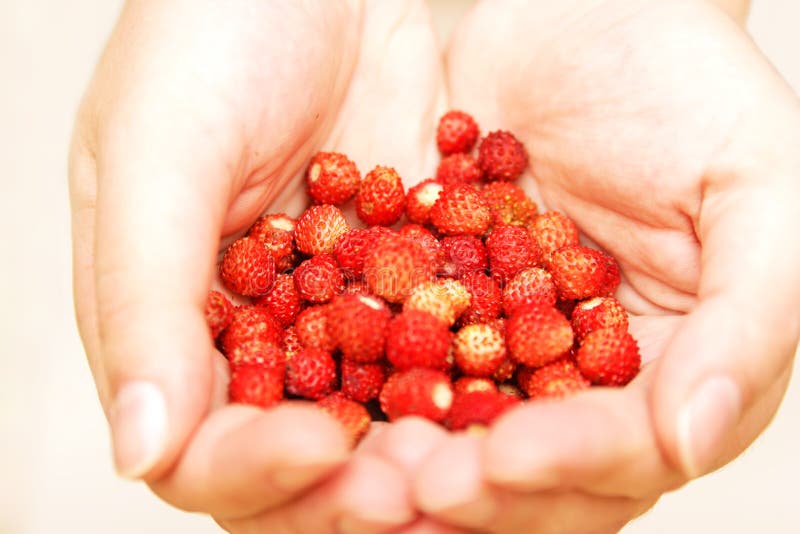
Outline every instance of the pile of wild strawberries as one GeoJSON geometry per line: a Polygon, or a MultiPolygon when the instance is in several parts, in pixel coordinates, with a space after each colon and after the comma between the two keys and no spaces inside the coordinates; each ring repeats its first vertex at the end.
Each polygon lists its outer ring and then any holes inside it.
{"type": "Polygon", "coordinates": [[[206,312],[211,334],[231,364],[230,401],[269,407],[286,398],[311,399],[343,424],[355,444],[366,433],[373,417],[393,420],[406,415],[420,415],[454,430],[488,424],[500,414],[526,399],[560,398],[593,385],[616,386],[626,385],[640,370],[639,346],[628,332],[627,312],[613,296],[621,280],[615,260],[604,252],[580,245],[577,226],[566,215],[552,211],[538,213],[537,205],[514,183],[529,163],[524,146],[508,131],[495,131],[482,138],[475,157],[472,153],[480,135],[477,123],[465,112],[449,111],[439,121],[436,140],[443,157],[435,176],[407,190],[394,168],[377,166],[362,178],[355,164],[341,153],[321,152],[314,156],[306,170],[307,190],[313,204],[296,220],[284,214],[269,214],[257,220],[245,235],[227,247],[218,270],[228,290],[252,299],[251,304],[235,306],[221,293],[210,291],[206,312]],[[351,227],[338,206],[354,198],[357,216],[367,228],[351,227]]]}

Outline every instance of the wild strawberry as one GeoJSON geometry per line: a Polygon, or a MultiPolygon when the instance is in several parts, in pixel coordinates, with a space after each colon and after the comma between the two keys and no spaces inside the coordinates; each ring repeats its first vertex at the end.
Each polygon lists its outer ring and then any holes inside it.
{"type": "Polygon", "coordinates": [[[613,296],[616,292],[620,284],[620,274],[617,262],[612,256],[600,252],[600,257],[605,269],[605,275],[604,280],[599,290],[599,296],[613,296]]]}
{"type": "Polygon", "coordinates": [[[301,298],[296,289],[292,274],[278,274],[272,290],[266,295],[253,300],[255,305],[267,309],[280,324],[285,327],[293,324],[302,306],[301,298]]]}
{"type": "Polygon", "coordinates": [[[590,381],[585,378],[571,360],[567,358],[562,358],[538,368],[527,367],[520,370],[517,376],[518,385],[531,399],[542,398],[563,398],[576,392],[586,389],[590,386],[590,381]]]}
{"type": "Polygon", "coordinates": [[[516,180],[521,175],[528,163],[528,155],[522,143],[511,133],[504,131],[496,131],[488,134],[482,141],[479,148],[478,164],[483,172],[487,181],[493,181],[497,180],[510,181],[516,180]]]}
{"type": "Polygon", "coordinates": [[[488,268],[488,258],[485,246],[476,236],[445,236],[441,241],[444,252],[444,262],[439,270],[439,275],[455,278],[459,278],[470,272],[485,272],[488,268]]]}
{"type": "Polygon", "coordinates": [[[266,341],[256,338],[236,345],[227,355],[230,367],[233,368],[240,365],[247,364],[251,364],[284,365],[287,359],[286,352],[279,346],[273,342],[266,341]]]}
{"type": "Polygon", "coordinates": [[[477,124],[471,115],[459,110],[451,110],[444,114],[438,123],[436,139],[439,150],[444,156],[455,153],[466,153],[471,151],[476,144],[479,134],[479,129],[477,124]]]}
{"type": "Polygon", "coordinates": [[[327,331],[327,305],[315,305],[305,309],[299,314],[295,323],[295,327],[297,335],[303,347],[311,347],[320,349],[331,352],[336,349],[336,343],[327,331]]]}
{"type": "Polygon", "coordinates": [[[497,226],[490,233],[486,240],[486,247],[491,272],[503,285],[512,279],[518,272],[536,265],[539,260],[539,249],[533,242],[525,229],[514,226],[497,226]]]}
{"type": "Polygon", "coordinates": [[[262,242],[271,253],[275,261],[277,272],[283,272],[292,268],[296,258],[296,253],[294,243],[295,220],[283,213],[261,216],[248,230],[247,235],[262,242]]]}
{"type": "Polygon", "coordinates": [[[392,303],[402,303],[417,285],[434,278],[434,271],[429,254],[417,243],[398,235],[384,235],[366,255],[364,270],[364,278],[373,293],[392,303]]]}
{"type": "Polygon", "coordinates": [[[612,297],[596,297],[576,304],[571,317],[571,322],[577,341],[582,340],[588,332],[604,328],[615,327],[628,328],[628,319],[627,312],[618,300],[612,297]]]}
{"type": "Polygon", "coordinates": [[[311,160],[306,173],[307,187],[308,194],[316,203],[323,204],[339,205],[350,199],[357,193],[361,179],[360,174],[355,164],[343,154],[330,152],[319,152],[311,160]]]}
{"type": "Polygon", "coordinates": [[[377,166],[364,177],[356,197],[356,211],[359,219],[369,225],[389,226],[397,222],[402,214],[405,206],[405,193],[401,178],[393,168],[377,166]]]}
{"type": "Polygon", "coordinates": [[[495,328],[487,324],[473,324],[462,327],[453,338],[453,353],[456,365],[467,375],[485,377],[490,377],[496,372],[506,355],[506,346],[503,334],[495,328]]]}
{"type": "Polygon", "coordinates": [[[343,358],[363,363],[376,361],[383,357],[387,325],[391,315],[389,308],[380,298],[366,295],[344,295],[335,298],[327,308],[327,331],[329,336],[342,352],[343,358]]]}
{"type": "Polygon", "coordinates": [[[351,447],[355,447],[368,431],[371,424],[371,419],[368,412],[365,407],[357,402],[350,400],[340,392],[335,392],[317,401],[317,406],[323,410],[339,422],[344,428],[345,432],[349,438],[351,447]]]}
{"type": "Polygon", "coordinates": [[[463,376],[455,381],[453,385],[453,391],[456,396],[466,393],[478,391],[493,392],[497,392],[497,385],[492,379],[472,376],[463,376]]]}
{"type": "Polygon", "coordinates": [[[334,247],[334,255],[344,274],[347,280],[359,280],[363,274],[364,262],[367,252],[373,247],[379,234],[369,229],[354,228],[343,234],[334,247]]]}
{"type": "Polygon", "coordinates": [[[305,211],[298,219],[296,224],[295,237],[297,248],[306,255],[331,254],[339,238],[349,230],[349,226],[340,209],[332,205],[325,204],[312,206],[305,211]]]}
{"type": "Polygon", "coordinates": [[[506,316],[511,316],[519,309],[536,305],[545,306],[555,306],[557,299],[557,292],[550,273],[543,269],[536,267],[532,267],[518,272],[506,285],[503,291],[503,306],[506,316]]]}
{"type": "Polygon", "coordinates": [[[346,359],[341,362],[341,391],[349,398],[356,401],[364,403],[369,401],[378,397],[381,389],[385,381],[385,365],[382,363],[359,363],[346,359]]]}
{"type": "Polygon", "coordinates": [[[231,291],[244,296],[260,296],[269,292],[272,288],[276,274],[275,263],[272,255],[266,247],[258,240],[248,237],[243,237],[233,242],[224,253],[219,269],[220,276],[223,282],[231,291]]]}
{"type": "Polygon", "coordinates": [[[573,341],[573,333],[569,322],[555,307],[537,306],[520,310],[507,320],[507,343],[513,359],[521,364],[533,367],[544,365],[558,358],[571,348],[573,341]]]}
{"type": "Polygon", "coordinates": [[[418,285],[403,304],[403,311],[414,310],[427,312],[451,327],[460,315],[469,307],[471,297],[466,287],[458,281],[450,279],[439,279],[418,285]]]}
{"type": "Polygon", "coordinates": [[[252,306],[243,306],[236,309],[231,322],[220,338],[220,343],[223,353],[227,355],[238,345],[251,340],[258,340],[275,345],[279,344],[282,332],[279,324],[270,312],[263,308],[252,306]]]}
{"type": "Polygon", "coordinates": [[[229,386],[229,397],[231,402],[247,404],[267,408],[276,404],[283,398],[285,366],[277,365],[273,366],[260,364],[244,364],[235,367],[232,371],[229,386]]]}
{"type": "Polygon", "coordinates": [[[488,228],[491,220],[491,216],[488,206],[479,191],[471,185],[464,183],[458,183],[445,186],[431,209],[430,215],[432,224],[444,235],[471,235],[480,236],[484,234],[488,228]]]}
{"type": "Polygon", "coordinates": [[[611,287],[616,288],[613,279],[616,274],[616,284],[619,280],[615,261],[607,255],[598,250],[583,246],[565,246],[552,253],[546,261],[546,268],[552,275],[561,300],[581,300],[596,296],[606,296],[611,287]]]}
{"type": "Polygon", "coordinates": [[[499,416],[520,403],[519,399],[493,391],[476,391],[455,396],[451,409],[444,421],[444,425],[452,431],[465,430],[474,425],[481,426],[488,426],[499,416]]]}
{"type": "Polygon", "coordinates": [[[488,183],[481,191],[488,204],[491,213],[493,226],[506,225],[528,227],[536,217],[538,209],[536,203],[525,194],[521,187],[509,182],[497,181],[488,183]]]}
{"type": "Polygon", "coordinates": [[[467,154],[460,153],[456,153],[443,158],[437,167],[436,180],[445,186],[452,184],[477,182],[481,180],[483,173],[479,166],[475,158],[467,154]]]}
{"type": "Polygon", "coordinates": [[[299,296],[309,302],[318,304],[327,302],[335,296],[340,294],[344,291],[345,283],[344,276],[333,256],[329,254],[319,254],[301,263],[293,273],[294,284],[299,296]]]}
{"type": "Polygon", "coordinates": [[[624,328],[603,328],[586,334],[577,352],[576,359],[581,373],[595,384],[607,386],[622,386],[631,381],[638,373],[641,363],[641,358],[637,342],[624,328]]]}
{"type": "Polygon", "coordinates": [[[502,311],[502,292],[497,282],[492,278],[482,272],[470,272],[461,277],[461,283],[467,288],[470,293],[470,306],[460,317],[459,322],[463,325],[477,323],[485,323],[500,316],[502,311]]]}
{"type": "Polygon", "coordinates": [[[215,290],[210,290],[207,297],[205,309],[205,318],[210,330],[212,339],[216,339],[225,328],[229,325],[233,318],[234,312],[234,306],[225,295],[215,290]]]}
{"type": "Polygon", "coordinates": [[[529,226],[530,235],[540,248],[543,258],[559,249],[566,246],[575,246],[579,245],[579,232],[577,227],[571,219],[562,213],[554,211],[549,211],[538,215],[529,226]]]}
{"type": "Polygon", "coordinates": [[[433,179],[427,179],[410,188],[406,196],[406,205],[405,209],[406,217],[413,223],[424,225],[430,223],[430,210],[438,198],[443,188],[442,184],[433,179]]]}
{"type": "Polygon", "coordinates": [[[336,364],[330,352],[315,348],[303,348],[286,363],[286,392],[292,395],[314,400],[322,398],[332,392],[336,381],[336,364]]]}
{"type": "Polygon", "coordinates": [[[284,329],[280,345],[286,354],[287,359],[293,357],[303,346],[297,334],[296,327],[293,325],[284,329]]]}
{"type": "Polygon", "coordinates": [[[409,310],[401,313],[392,318],[387,326],[386,351],[386,356],[390,363],[398,370],[404,370],[416,367],[424,367],[433,369],[448,370],[451,366],[450,348],[452,336],[447,324],[427,313],[415,310],[409,310]]]}
{"type": "Polygon", "coordinates": [[[414,224],[406,224],[399,230],[398,234],[421,245],[424,250],[429,254],[431,263],[436,270],[444,263],[445,255],[442,245],[436,237],[431,231],[420,225],[414,224]]]}
{"type": "Polygon", "coordinates": [[[380,394],[380,403],[382,411],[386,414],[389,420],[393,421],[403,416],[418,415],[436,422],[442,421],[449,411],[453,400],[453,393],[450,378],[443,372],[431,369],[421,368],[415,368],[405,371],[396,372],[389,377],[383,387],[380,394]]]}

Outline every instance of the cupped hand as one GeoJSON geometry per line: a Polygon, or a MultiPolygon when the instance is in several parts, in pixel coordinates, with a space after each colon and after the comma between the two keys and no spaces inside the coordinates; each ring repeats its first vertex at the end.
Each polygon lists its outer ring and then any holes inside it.
{"type": "Polygon", "coordinates": [[[800,227],[800,154],[800,106],[795,96],[731,16],[707,1],[616,0],[563,2],[487,0],[477,5],[454,36],[446,61],[451,106],[472,111],[484,129],[506,128],[520,135],[530,154],[530,175],[523,179],[546,208],[561,210],[574,219],[589,238],[617,258],[625,278],[617,296],[632,313],[631,326],[646,363],[638,378],[623,389],[597,388],[559,403],[533,402],[506,415],[484,436],[456,435],[442,438],[416,471],[415,496],[419,506],[431,516],[461,526],[503,532],[602,532],[615,530],[652,505],[662,493],[717,468],[739,455],[769,423],[787,386],[800,328],[800,245],[793,232],[800,227]]]}
{"type": "Polygon", "coordinates": [[[312,406],[289,405],[266,411],[225,404],[226,365],[210,340],[203,312],[220,244],[242,231],[265,210],[298,213],[304,201],[303,166],[319,148],[344,151],[365,171],[377,164],[392,163],[408,183],[422,179],[436,158],[431,126],[444,107],[439,55],[426,8],[422,2],[309,2],[133,0],[127,3],[82,103],[74,136],[70,165],[74,252],[74,292],[79,326],[102,405],[110,423],[116,467],[125,476],[144,479],[160,497],[181,508],[210,513],[230,531],[329,531],[336,527],[384,528],[406,522],[414,516],[403,474],[392,464],[367,451],[350,454],[340,426],[312,406]]]}

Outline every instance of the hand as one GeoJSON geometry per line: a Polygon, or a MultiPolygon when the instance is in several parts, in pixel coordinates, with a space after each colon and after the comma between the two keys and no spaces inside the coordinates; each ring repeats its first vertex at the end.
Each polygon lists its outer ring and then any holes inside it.
{"type": "Polygon", "coordinates": [[[472,111],[485,130],[504,128],[520,134],[531,155],[531,175],[526,180],[546,207],[567,212],[590,238],[618,259],[625,277],[618,296],[632,313],[631,329],[641,346],[646,368],[626,389],[595,389],[560,403],[532,403],[508,414],[484,436],[444,436],[417,470],[415,497],[423,512],[455,525],[508,532],[602,532],[615,530],[649,507],[666,491],[724,465],[743,451],[769,423],[787,385],[800,329],[800,245],[793,232],[800,227],[800,155],[800,107],[796,98],[733,19],[711,3],[699,1],[512,2],[487,0],[477,5],[453,38],[447,61],[452,106],[472,111]]]}
{"type": "Polygon", "coordinates": [[[340,525],[393,526],[414,517],[402,472],[372,453],[349,454],[340,426],[319,411],[302,405],[280,407],[266,412],[243,406],[225,406],[226,365],[210,340],[202,312],[213,277],[219,244],[245,229],[263,210],[296,212],[303,201],[302,166],[320,148],[346,151],[364,171],[379,163],[392,162],[408,181],[419,180],[435,161],[432,125],[443,109],[440,60],[423,2],[320,2],[131,0],[125,7],[80,108],[72,149],[70,171],[73,218],[75,297],[79,326],[103,408],[110,422],[116,466],[124,476],[144,479],[159,496],[182,509],[208,512],[232,532],[288,530],[322,532],[340,525]]]}

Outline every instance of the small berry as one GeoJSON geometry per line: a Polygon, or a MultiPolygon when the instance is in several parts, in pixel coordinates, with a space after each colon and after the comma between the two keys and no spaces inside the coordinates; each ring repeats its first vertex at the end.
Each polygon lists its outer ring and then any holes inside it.
{"type": "Polygon", "coordinates": [[[361,177],[355,163],[342,154],[330,152],[319,152],[311,160],[306,173],[308,195],[317,203],[324,204],[339,205],[350,199],[357,193],[361,177]]]}
{"type": "Polygon", "coordinates": [[[496,226],[490,233],[486,239],[486,247],[491,272],[502,284],[506,283],[522,270],[535,266],[539,260],[539,251],[526,230],[520,227],[512,226],[496,226]]]}
{"type": "Polygon", "coordinates": [[[536,203],[526,195],[522,188],[510,182],[496,181],[487,184],[481,191],[488,204],[491,213],[493,226],[506,225],[528,227],[536,217],[538,209],[536,203]]]}
{"type": "Polygon", "coordinates": [[[445,254],[442,245],[436,237],[431,231],[420,225],[414,224],[407,224],[402,227],[398,233],[409,240],[417,242],[428,254],[432,265],[437,271],[445,260],[445,254]]]}
{"type": "Polygon", "coordinates": [[[481,240],[474,236],[445,236],[441,241],[444,252],[444,262],[439,270],[439,274],[447,277],[460,278],[467,273],[476,272],[485,272],[488,268],[488,258],[485,246],[481,240]]]}
{"type": "Polygon", "coordinates": [[[331,352],[336,349],[336,343],[327,331],[327,305],[316,305],[311,306],[300,312],[295,323],[296,332],[301,344],[305,347],[311,347],[320,349],[331,352]]]}
{"type": "Polygon", "coordinates": [[[443,188],[442,184],[433,179],[427,179],[410,188],[406,196],[406,205],[405,209],[406,217],[413,223],[424,225],[430,223],[430,210],[438,198],[443,188]]]}
{"type": "Polygon", "coordinates": [[[402,214],[405,206],[405,193],[401,178],[393,168],[378,166],[368,173],[363,180],[356,198],[356,210],[358,218],[369,225],[389,226],[397,222],[402,214]]]}
{"type": "Polygon", "coordinates": [[[479,148],[478,164],[485,175],[486,181],[493,181],[497,180],[510,181],[516,180],[521,175],[528,163],[528,155],[522,143],[511,133],[504,131],[496,131],[488,134],[482,141],[479,148]]]}
{"type": "Polygon", "coordinates": [[[612,297],[596,297],[577,304],[573,310],[571,318],[571,322],[576,338],[579,342],[590,332],[604,328],[619,327],[627,330],[628,324],[628,317],[625,309],[618,300],[612,297]]]}
{"type": "Polygon", "coordinates": [[[496,372],[506,356],[506,345],[503,333],[488,324],[471,324],[463,327],[458,331],[453,340],[453,352],[456,365],[467,375],[485,377],[490,377],[496,372]]]}
{"type": "Polygon", "coordinates": [[[334,255],[347,280],[359,280],[363,274],[365,257],[368,251],[374,246],[379,234],[369,229],[353,228],[341,236],[337,242],[334,249],[334,255]]]}
{"type": "Polygon", "coordinates": [[[219,269],[220,276],[223,282],[231,291],[244,296],[260,296],[270,292],[276,276],[275,260],[265,245],[256,239],[248,237],[243,237],[233,242],[224,253],[219,269]]]}
{"type": "Polygon", "coordinates": [[[344,291],[345,283],[344,275],[340,269],[334,257],[329,254],[319,254],[301,263],[293,273],[294,284],[299,296],[309,302],[318,304],[327,302],[344,291]]]}
{"type": "Polygon", "coordinates": [[[300,349],[286,364],[286,392],[292,395],[314,400],[322,398],[332,392],[336,381],[336,363],[329,352],[316,348],[309,348],[300,349]]]}
{"type": "Polygon", "coordinates": [[[473,426],[488,426],[498,417],[511,408],[519,404],[519,399],[494,391],[476,391],[467,393],[456,395],[449,413],[444,421],[444,426],[453,431],[466,430],[473,426]]]}
{"type": "Polygon", "coordinates": [[[229,386],[229,398],[231,402],[246,404],[267,408],[276,404],[283,398],[285,366],[277,365],[273,366],[260,364],[245,364],[235,367],[232,371],[229,386]]]}
{"type": "Polygon", "coordinates": [[[278,274],[272,290],[266,295],[253,300],[255,305],[267,309],[280,324],[285,327],[293,324],[302,307],[302,303],[301,298],[296,289],[292,274],[278,274]]]}
{"type": "Polygon", "coordinates": [[[396,372],[389,377],[382,389],[380,395],[380,403],[382,411],[386,414],[389,420],[393,421],[403,416],[418,415],[436,422],[442,421],[449,411],[453,401],[452,385],[449,377],[443,372],[431,369],[421,368],[415,368],[407,371],[396,372]]]}
{"type": "Polygon", "coordinates": [[[373,293],[392,303],[402,303],[417,285],[434,278],[434,271],[430,256],[419,244],[398,235],[384,235],[367,254],[364,277],[373,293]]]}
{"type": "Polygon", "coordinates": [[[341,351],[344,359],[362,363],[375,362],[383,356],[386,336],[387,325],[391,316],[391,312],[386,304],[380,298],[366,295],[343,295],[334,299],[327,308],[327,333],[341,351]]]}
{"type": "Polygon", "coordinates": [[[503,306],[506,316],[511,316],[519,309],[532,306],[555,306],[557,299],[557,291],[551,275],[545,270],[537,267],[533,267],[518,272],[506,285],[503,290],[503,306]]]}
{"type": "Polygon", "coordinates": [[[492,379],[472,376],[463,376],[455,381],[453,385],[454,394],[457,396],[466,393],[478,391],[491,392],[496,392],[498,391],[496,383],[492,379]]]}
{"type": "Polygon", "coordinates": [[[474,147],[479,136],[479,129],[477,124],[472,116],[460,110],[451,110],[444,114],[438,123],[436,139],[438,149],[445,156],[455,153],[463,153],[470,152],[474,147]]]}
{"type": "Polygon", "coordinates": [[[215,290],[210,290],[208,294],[205,309],[205,318],[210,330],[212,339],[218,338],[221,332],[229,325],[233,318],[234,312],[234,307],[224,294],[215,290]]]}
{"type": "Polygon", "coordinates": [[[403,305],[403,311],[414,310],[427,312],[451,327],[460,315],[469,307],[471,298],[466,286],[455,280],[443,278],[417,285],[403,305]]]}
{"type": "Polygon", "coordinates": [[[232,369],[237,366],[245,364],[269,364],[267,365],[284,364],[287,359],[286,352],[277,344],[259,339],[253,339],[237,345],[227,354],[229,365],[232,369]]]}
{"type": "Polygon", "coordinates": [[[477,160],[468,154],[456,153],[442,159],[437,168],[436,179],[440,184],[447,185],[461,183],[468,183],[477,182],[481,180],[483,173],[478,164],[477,160]]]}
{"type": "Polygon", "coordinates": [[[607,295],[612,286],[615,291],[616,287],[613,281],[615,275],[617,285],[620,278],[614,260],[600,251],[587,247],[579,246],[565,246],[552,253],[546,261],[546,268],[552,275],[561,300],[578,300],[607,295]]]}
{"type": "Polygon", "coordinates": [[[317,406],[323,410],[339,422],[344,428],[346,433],[350,440],[351,447],[355,447],[358,443],[366,434],[369,430],[371,423],[371,419],[368,412],[364,406],[347,398],[340,392],[335,392],[317,401],[317,406]]]}
{"type": "Polygon", "coordinates": [[[282,331],[278,322],[268,310],[254,306],[243,306],[236,309],[231,322],[220,338],[220,345],[224,354],[229,355],[237,345],[253,340],[257,340],[276,345],[280,342],[282,331]]]}
{"type": "Polygon", "coordinates": [[[517,376],[518,385],[526,394],[530,398],[555,398],[560,399],[582,390],[587,389],[590,385],[590,381],[583,376],[573,362],[567,358],[562,358],[538,368],[527,367],[520,370],[517,376]]]}
{"type": "Polygon", "coordinates": [[[513,359],[520,364],[535,367],[544,365],[558,358],[570,349],[573,343],[573,333],[569,322],[555,307],[537,306],[522,309],[510,317],[507,322],[507,343],[513,359]]]}
{"type": "Polygon", "coordinates": [[[529,226],[529,231],[533,239],[539,247],[544,258],[559,249],[566,246],[575,246],[579,245],[579,232],[577,227],[571,219],[562,213],[554,211],[549,211],[538,215],[529,226]]]}
{"type": "Polygon", "coordinates": [[[364,403],[369,401],[378,397],[386,378],[385,365],[382,363],[359,363],[344,359],[341,365],[341,391],[349,398],[356,401],[364,403]]]}
{"type": "Polygon", "coordinates": [[[292,268],[296,258],[296,254],[294,242],[295,220],[283,213],[262,216],[248,229],[247,236],[261,241],[271,253],[275,261],[277,272],[283,272],[292,268]]]}
{"type": "Polygon", "coordinates": [[[445,186],[430,212],[432,224],[444,235],[468,235],[481,236],[486,232],[491,221],[491,214],[487,204],[480,192],[474,187],[466,183],[458,183],[445,186]]]}
{"type": "Polygon", "coordinates": [[[333,253],[337,241],[349,230],[349,226],[341,210],[335,206],[324,204],[310,207],[298,218],[295,233],[295,240],[298,249],[306,255],[329,254],[333,253]]]}
{"type": "Polygon", "coordinates": [[[607,386],[622,386],[631,381],[638,373],[641,363],[641,358],[637,342],[624,328],[604,328],[588,333],[583,339],[576,355],[576,360],[581,373],[595,384],[607,386]]]}
{"type": "Polygon", "coordinates": [[[398,370],[404,370],[416,367],[424,367],[433,369],[448,370],[452,365],[450,350],[452,335],[447,324],[427,313],[415,310],[409,310],[398,314],[390,320],[387,328],[386,351],[386,356],[389,362],[398,370]]]}
{"type": "Polygon", "coordinates": [[[470,306],[461,316],[459,322],[463,325],[477,323],[486,323],[501,316],[502,310],[502,292],[497,282],[491,277],[481,272],[470,272],[461,277],[460,281],[469,290],[471,298],[470,306]]]}

